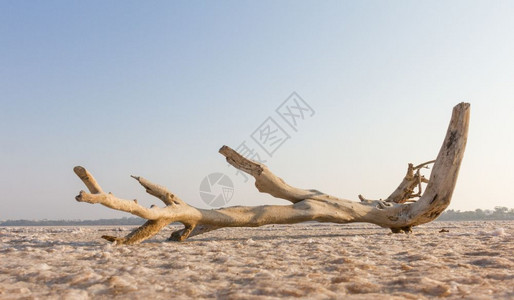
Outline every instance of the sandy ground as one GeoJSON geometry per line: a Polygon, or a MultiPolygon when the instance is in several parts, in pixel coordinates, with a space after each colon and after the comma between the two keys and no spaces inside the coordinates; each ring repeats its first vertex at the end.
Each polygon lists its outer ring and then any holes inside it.
{"type": "Polygon", "coordinates": [[[140,245],[126,246],[114,246],[99,238],[102,234],[126,235],[131,227],[0,227],[0,299],[137,299],[206,298],[251,299],[289,298],[400,299],[418,299],[438,297],[476,299],[514,299],[514,222],[436,222],[415,228],[415,234],[389,234],[388,230],[365,224],[340,225],[328,224],[271,225],[260,228],[237,228],[223,229],[192,238],[184,243],[164,242],[174,228],[169,227],[153,239],[140,245]],[[448,233],[439,233],[442,228],[449,229],[448,233]]]}

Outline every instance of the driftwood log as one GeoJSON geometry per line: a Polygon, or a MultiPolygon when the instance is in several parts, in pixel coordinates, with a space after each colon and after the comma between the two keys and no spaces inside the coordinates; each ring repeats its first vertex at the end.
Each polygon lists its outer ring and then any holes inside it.
{"type": "Polygon", "coordinates": [[[461,103],[454,107],[447,133],[436,160],[417,165],[409,164],[407,172],[399,186],[384,200],[369,200],[359,195],[360,203],[335,197],[316,190],[306,190],[291,186],[271,172],[265,165],[248,160],[229,147],[223,146],[219,151],[232,166],[255,177],[255,185],[260,192],[290,201],[291,205],[269,205],[249,207],[238,206],[207,210],[192,207],[164,187],[153,183],[142,177],[133,176],[146,190],[150,194],[160,199],[166,205],[162,207],[154,206],[148,208],[139,205],[136,200],[126,200],[118,198],[110,193],[105,193],[95,179],[85,168],[78,166],[73,170],[85,184],[90,192],[81,191],[76,200],[80,202],[98,203],[113,209],[127,212],[148,220],[145,224],[133,231],[125,237],[101,236],[106,240],[120,244],[134,244],[139,243],[153,236],[170,223],[177,222],[184,224],[184,229],[173,232],[168,240],[173,241],[183,241],[189,237],[224,227],[256,227],[268,224],[289,224],[307,221],[342,223],[361,222],[371,223],[390,229],[394,232],[411,232],[411,227],[435,220],[446,208],[450,202],[456,183],[466,144],[469,120],[470,107],[469,103],[461,103]],[[420,169],[431,163],[434,163],[429,180],[420,174],[420,169]],[[422,189],[422,184],[426,184],[424,193],[422,189]]]}

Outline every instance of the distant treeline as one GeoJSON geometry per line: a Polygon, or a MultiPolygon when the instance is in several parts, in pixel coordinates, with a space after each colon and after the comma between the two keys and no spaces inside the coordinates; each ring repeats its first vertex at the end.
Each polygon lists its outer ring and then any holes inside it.
{"type": "Polygon", "coordinates": [[[473,220],[514,220],[514,208],[508,209],[510,208],[497,206],[492,210],[487,210],[477,209],[474,211],[447,210],[436,220],[441,221],[450,221],[473,220]]]}
{"type": "MultiPolygon", "coordinates": [[[[109,226],[136,225],[141,225],[147,220],[137,217],[123,218],[117,219],[82,220],[14,220],[0,221],[0,226],[94,226],[98,225],[109,226]]],[[[505,207],[495,207],[494,210],[487,210],[477,209],[474,211],[447,210],[441,214],[437,221],[456,221],[479,220],[514,220],[514,209],[505,207]]]]}
{"type": "Polygon", "coordinates": [[[109,219],[87,220],[9,220],[0,222],[0,226],[90,226],[101,225],[108,226],[112,225],[116,226],[127,225],[141,225],[147,220],[137,217],[131,217],[129,218],[125,217],[118,219],[109,219]]]}

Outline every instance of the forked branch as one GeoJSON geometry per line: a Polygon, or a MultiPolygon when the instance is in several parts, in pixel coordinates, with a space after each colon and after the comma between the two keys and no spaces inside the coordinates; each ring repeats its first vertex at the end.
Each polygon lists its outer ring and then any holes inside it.
{"type": "Polygon", "coordinates": [[[359,195],[360,203],[329,195],[313,189],[302,189],[291,186],[274,174],[264,165],[247,159],[229,147],[223,146],[219,151],[234,167],[254,177],[257,189],[261,192],[290,201],[291,205],[269,205],[250,207],[230,207],[212,210],[200,209],[190,206],[165,188],[141,177],[133,176],[146,190],[150,194],[160,199],[166,205],[162,207],[153,206],[149,208],[139,205],[136,200],[121,199],[110,193],[105,193],[90,173],[82,167],[75,167],[74,171],[85,184],[90,192],[81,191],[76,200],[80,202],[98,203],[113,209],[127,212],[149,220],[125,237],[102,236],[107,240],[120,244],[133,244],[141,242],[153,236],[171,222],[179,222],[184,224],[184,228],[173,233],[168,240],[183,241],[189,237],[224,227],[254,227],[270,224],[289,224],[307,221],[332,222],[337,223],[366,222],[389,228],[394,232],[409,232],[413,226],[433,221],[449,205],[456,182],[467,139],[470,105],[466,103],[461,103],[454,107],[447,133],[436,160],[423,163],[416,166],[409,164],[407,172],[399,186],[384,200],[369,200],[359,195]],[[434,164],[429,181],[422,175],[420,170],[433,162],[434,164]],[[424,193],[421,186],[427,183],[424,193]]]}

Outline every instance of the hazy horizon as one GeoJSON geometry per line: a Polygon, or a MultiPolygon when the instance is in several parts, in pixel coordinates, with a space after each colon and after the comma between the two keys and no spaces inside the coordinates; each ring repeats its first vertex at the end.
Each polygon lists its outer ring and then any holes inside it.
{"type": "Polygon", "coordinates": [[[224,173],[233,181],[233,196],[227,205],[287,204],[282,200],[258,193],[251,178],[246,183],[217,151],[224,144],[236,149],[243,142],[261,155],[269,169],[293,186],[316,189],[346,199],[358,201],[357,194],[373,199],[385,198],[400,184],[409,162],[416,164],[435,158],[443,141],[453,106],[462,101],[472,103],[468,144],[449,210],[492,209],[496,206],[513,207],[514,132],[514,34],[514,1],[359,2],[339,1],[224,2],[221,6],[210,2],[44,2],[4,1],[0,3],[0,162],[0,219],[94,219],[128,217],[132,215],[101,206],[75,202],[74,197],[85,187],[72,170],[77,164],[88,168],[103,188],[121,198],[134,199],[147,206],[161,202],[147,194],[129,175],[139,175],[165,186],[189,204],[201,208],[211,208],[200,197],[200,186],[207,174],[224,173]],[[289,136],[270,156],[254,141],[256,130],[271,117],[289,136]],[[293,128],[276,112],[294,91],[312,109],[293,128]]]}

